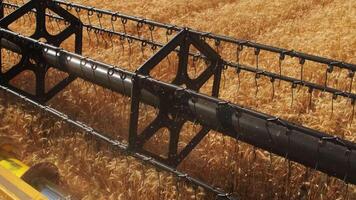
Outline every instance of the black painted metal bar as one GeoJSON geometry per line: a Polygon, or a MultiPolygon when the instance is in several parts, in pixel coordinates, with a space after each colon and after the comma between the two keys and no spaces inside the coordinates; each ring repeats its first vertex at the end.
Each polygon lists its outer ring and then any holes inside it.
{"type": "Polygon", "coordinates": [[[3,18],[4,16],[4,7],[3,0],[0,0],[0,18],[3,18]]]}
{"type": "Polygon", "coordinates": [[[170,41],[163,47],[152,57],[148,60],[140,67],[136,70],[138,71],[142,74],[147,75],[149,75],[149,72],[160,62],[173,51],[183,42],[186,37],[186,31],[184,30],[182,30],[170,41]]]}
{"type": "MultiPolygon", "coordinates": [[[[178,144],[181,130],[184,124],[189,120],[190,116],[182,113],[186,111],[177,109],[178,104],[172,105],[168,103],[160,103],[158,116],[139,134],[137,129],[139,110],[139,105],[141,97],[140,91],[145,88],[152,93],[157,95],[159,102],[167,102],[174,101],[174,91],[169,91],[163,88],[153,87],[147,87],[147,84],[142,84],[140,78],[134,75],[131,97],[132,101],[131,105],[130,126],[130,147],[137,151],[141,151],[173,166],[177,166],[184,158],[185,154],[180,154],[178,159],[178,144]],[[161,156],[148,151],[143,148],[145,144],[151,138],[162,128],[166,128],[169,133],[169,145],[168,156],[161,156]]],[[[222,67],[220,55],[207,44],[203,41],[199,40],[199,36],[191,32],[186,28],[177,34],[162,48],[151,57],[140,67],[136,71],[136,73],[147,77],[153,69],[165,58],[171,53],[179,47],[179,64],[174,83],[178,82],[175,80],[180,80],[180,85],[185,85],[188,90],[199,91],[204,84],[214,75],[214,80],[211,95],[217,97],[219,93],[222,67]],[[200,53],[206,57],[209,65],[197,78],[191,79],[188,74],[187,67],[188,50],[190,46],[194,46],[200,53]]],[[[186,146],[186,152],[192,151],[194,147],[190,141],[186,146]]],[[[207,128],[207,133],[211,129],[207,128]]],[[[201,138],[197,136],[196,140],[201,138]]]]}
{"type": "MultiPolygon", "coordinates": [[[[196,30],[190,30],[193,32],[203,37],[221,41],[258,49],[276,53],[288,56],[299,58],[332,66],[348,69],[354,72],[356,71],[356,66],[355,64],[343,62],[336,60],[313,55],[297,51],[280,48],[258,43],[246,40],[243,40],[234,38],[196,30]]],[[[53,0],[58,4],[66,7],[70,7],[74,9],[77,8],[88,11],[95,12],[120,18],[137,22],[140,22],[145,24],[167,29],[174,31],[179,31],[185,28],[170,24],[162,23],[151,20],[138,17],[132,16],[125,14],[92,7],[84,6],[79,4],[61,0],[53,0]]]]}
{"type": "MultiPolygon", "coordinates": [[[[249,47],[276,53],[286,56],[294,57],[315,62],[324,64],[330,66],[334,66],[342,68],[351,70],[352,72],[356,72],[356,65],[351,63],[343,62],[333,59],[326,58],[297,51],[275,47],[246,40],[243,40],[234,38],[196,30],[190,30],[200,35],[205,38],[208,38],[220,41],[231,43],[238,45],[249,47]]],[[[185,28],[175,25],[162,23],[151,20],[146,19],[125,14],[97,8],[84,6],[79,4],[60,0],[53,0],[59,5],[65,6],[68,10],[68,8],[79,8],[86,11],[95,12],[108,15],[113,16],[124,19],[142,23],[159,27],[174,31],[180,31],[185,28]]],[[[17,5],[6,2],[2,4],[13,7],[16,7],[17,5]]]]}
{"type": "MultiPolygon", "coordinates": [[[[140,83],[148,88],[156,88],[168,94],[172,94],[172,101],[164,103],[173,108],[178,107],[191,115],[191,121],[196,121],[204,126],[208,127],[223,134],[245,142],[291,160],[351,183],[356,185],[356,147],[355,143],[314,130],[291,123],[278,118],[242,107],[231,103],[171,84],[162,82],[146,76],[126,71],[104,63],[85,58],[81,56],[41,42],[25,37],[4,29],[0,29],[1,37],[9,42],[2,42],[2,46],[6,48],[16,50],[18,45],[27,45],[32,44],[35,52],[37,51],[47,63],[58,69],[104,87],[125,95],[131,96],[132,80],[135,76],[140,83]]],[[[140,91],[142,101],[155,107],[159,107],[161,103],[157,95],[151,92],[147,88],[140,91]]]]}
{"type": "MultiPolygon", "coordinates": [[[[227,60],[223,61],[223,65],[235,68],[238,71],[244,71],[254,73],[260,76],[264,76],[274,80],[281,80],[292,84],[309,88],[309,91],[317,90],[329,93],[333,95],[348,98],[355,102],[356,98],[356,93],[345,91],[324,85],[279,74],[242,64],[238,64],[227,60]]],[[[298,57],[304,59],[309,58],[308,60],[325,64],[332,66],[342,64],[341,68],[346,68],[350,65],[351,76],[354,70],[353,64],[345,63],[339,61],[293,51],[280,48],[271,47],[267,45],[264,45],[243,40],[238,40],[233,38],[197,31],[193,31],[203,37],[208,37],[212,39],[218,39],[222,41],[230,42],[235,44],[257,48],[264,47],[263,50],[279,53],[284,56],[288,55],[292,57],[298,57]],[[306,54],[306,57],[301,56],[306,54]]],[[[104,33],[110,35],[126,38],[132,40],[146,43],[146,44],[158,47],[162,47],[165,45],[155,41],[149,40],[125,33],[117,31],[110,30],[90,24],[82,24],[89,31],[104,33]]],[[[167,24],[159,23],[149,20],[143,20],[139,18],[96,8],[90,8],[90,11],[114,16],[144,23],[145,22],[150,25],[156,25],[162,28],[168,28],[170,31],[170,26],[167,24]]],[[[6,2],[7,3],[3,3],[6,7],[13,8],[19,8],[18,5],[6,2]]],[[[75,8],[88,9],[88,7],[78,4],[73,4],[69,5],[75,8]]],[[[47,13],[48,17],[59,20],[64,20],[63,18],[47,13]]],[[[190,52],[188,56],[192,56],[206,59],[206,57],[201,55],[197,55],[190,52]]],[[[174,31],[181,31],[180,27],[174,26],[174,31]]],[[[67,6],[67,3],[63,4],[67,6]]],[[[179,51],[177,48],[175,51],[179,51]]]]}
{"type": "MultiPolygon", "coordinates": [[[[59,47],[63,41],[72,35],[75,36],[74,47],[76,53],[81,54],[82,48],[82,34],[83,30],[81,21],[78,19],[65,9],[59,6],[52,1],[48,0],[42,0],[40,1],[29,1],[19,8],[9,14],[5,18],[1,18],[0,23],[0,27],[7,29],[9,29],[9,25],[16,21],[26,14],[36,11],[36,17],[35,22],[36,24],[34,32],[30,37],[36,39],[45,39],[48,43],[59,47]],[[46,8],[54,12],[68,23],[69,26],[64,30],[57,34],[53,35],[49,34],[46,28],[46,8]]],[[[14,66],[7,72],[1,73],[0,77],[1,81],[9,85],[11,80],[25,70],[31,70],[35,75],[35,97],[37,101],[45,102],[55,95],[55,92],[58,92],[63,89],[74,80],[74,77],[68,80],[64,80],[50,90],[50,94],[46,94],[45,87],[45,77],[49,67],[40,62],[38,56],[32,53],[30,48],[22,45],[21,50],[24,55],[21,59],[19,63],[14,66]]]]}
{"type": "Polygon", "coordinates": [[[136,152],[130,151],[126,144],[119,142],[121,141],[114,140],[106,136],[106,134],[99,132],[91,127],[87,125],[82,122],[74,120],[70,118],[65,114],[49,106],[41,104],[27,97],[10,87],[0,84],[0,89],[13,95],[17,96],[25,102],[37,108],[39,108],[45,112],[50,114],[60,119],[81,130],[86,134],[94,137],[110,145],[114,151],[118,151],[138,159],[142,162],[147,163],[161,170],[164,170],[172,174],[180,180],[197,186],[201,187],[209,192],[212,192],[215,196],[216,200],[238,200],[230,194],[223,191],[217,188],[211,186],[202,181],[192,177],[187,174],[183,173],[172,167],[158,161],[153,158],[143,154],[136,152]]]}

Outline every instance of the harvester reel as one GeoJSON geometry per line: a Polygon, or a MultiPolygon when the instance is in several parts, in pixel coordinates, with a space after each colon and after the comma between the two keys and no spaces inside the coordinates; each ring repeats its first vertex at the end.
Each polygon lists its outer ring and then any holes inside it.
{"type": "MultiPolygon", "coordinates": [[[[352,86],[356,69],[356,65],[294,51],[237,39],[165,24],[59,0],[32,0],[0,21],[0,35],[2,47],[22,55],[20,63],[12,67],[8,72],[0,74],[0,89],[19,97],[26,102],[85,132],[89,136],[110,145],[113,149],[125,152],[160,169],[168,171],[180,179],[192,183],[216,194],[216,199],[236,199],[232,195],[178,171],[177,167],[211,130],[218,132],[237,142],[241,141],[255,147],[269,152],[273,155],[285,158],[289,163],[293,161],[305,166],[307,170],[319,171],[342,180],[346,183],[356,184],[356,146],[354,142],[316,130],[251,109],[219,97],[219,93],[222,71],[231,68],[236,71],[240,88],[240,72],[250,73],[255,76],[256,98],[258,91],[258,79],[262,77],[270,79],[274,99],[274,84],[277,79],[291,85],[293,102],[295,88],[300,87],[308,90],[311,102],[314,91],[331,94],[333,102],[338,96],[351,100],[354,114],[356,98],[352,86]],[[77,77],[130,98],[131,103],[128,145],[100,131],[49,106],[42,104],[48,100],[63,89],[77,77]],[[91,31],[104,37],[96,37],[98,43],[107,36],[115,42],[113,35],[123,42],[127,41],[129,45],[134,41],[142,42],[142,48],[151,43],[155,54],[135,71],[129,71],[121,66],[116,66],[81,56],[82,26],[87,29],[89,40],[91,31]],[[172,52],[178,52],[178,68],[173,80],[166,82],[150,76],[151,72],[172,52]],[[33,11],[37,13],[36,17],[37,25],[35,32],[30,38],[8,30],[9,25],[27,13],[33,11]],[[24,70],[33,70],[36,76],[36,94],[32,96],[10,85],[9,81],[24,70]],[[169,130],[169,146],[167,156],[163,156],[145,149],[145,144],[162,129],[169,130]],[[46,9],[50,9],[62,18],[55,19],[69,22],[70,26],[58,35],[51,36],[45,28],[46,9]],[[337,88],[327,84],[328,74],[332,73],[335,68],[349,71],[350,90],[337,88]],[[68,78],[61,82],[47,93],[44,92],[44,78],[49,66],[69,74],[68,78]],[[303,78],[305,61],[325,66],[325,80],[324,84],[303,78]],[[178,146],[182,128],[186,122],[197,124],[202,127],[179,153],[178,146]],[[140,105],[153,106],[159,114],[139,133],[140,105]],[[282,62],[287,56],[293,59],[298,59],[301,68],[300,79],[282,73],[282,62]],[[206,60],[207,68],[196,78],[189,78],[188,61],[191,57],[206,60]],[[264,57],[259,56],[262,51],[274,55],[279,62],[279,74],[268,70],[258,62],[264,57]],[[137,23],[137,29],[147,25],[151,33],[151,39],[148,40],[138,33],[138,38],[125,30],[125,26],[128,21],[137,23]],[[167,30],[167,35],[172,35],[172,30],[177,34],[165,44],[155,41],[152,35],[155,26],[167,30]],[[63,41],[73,33],[76,37],[75,46],[76,54],[59,48],[63,41]],[[240,63],[240,55],[244,48],[254,49],[255,65],[248,63],[240,63]],[[218,46],[222,42],[236,48],[236,60],[225,56],[219,50],[218,46]],[[88,14],[89,24],[83,24],[67,11],[73,8],[79,16],[79,11],[83,10],[88,14]],[[103,15],[111,18],[112,30],[103,27],[100,20],[103,15]],[[124,32],[118,32],[114,27],[114,21],[122,22],[124,32]],[[93,25],[89,19],[93,15],[99,18],[100,27],[93,25]],[[200,91],[203,85],[209,86],[209,94],[204,94],[200,91]],[[208,45],[215,39],[216,50],[208,45]],[[213,78],[212,88],[206,83],[213,78]],[[44,44],[40,39],[45,39],[48,44],[44,44]]],[[[54,166],[48,163],[35,166],[53,180],[58,181],[58,173],[54,166]]],[[[25,179],[32,180],[39,176],[37,169],[26,174],[25,179]]]]}

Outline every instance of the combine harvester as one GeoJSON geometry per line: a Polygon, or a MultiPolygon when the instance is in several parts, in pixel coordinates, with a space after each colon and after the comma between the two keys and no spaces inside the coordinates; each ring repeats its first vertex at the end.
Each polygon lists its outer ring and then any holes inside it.
{"type": "MultiPolygon", "coordinates": [[[[291,84],[292,92],[295,87],[308,88],[310,95],[315,91],[333,94],[333,100],[339,97],[349,99],[354,106],[356,95],[352,90],[345,91],[329,86],[326,79],[336,68],[348,71],[351,89],[356,65],[250,42],[160,23],[144,19],[58,0],[32,0],[22,5],[2,2],[0,27],[1,48],[8,50],[21,56],[20,62],[0,73],[0,89],[5,91],[36,107],[57,117],[65,122],[85,131],[90,136],[103,143],[107,143],[113,151],[123,151],[153,166],[171,173],[186,182],[202,188],[217,199],[238,199],[239,194],[227,192],[177,170],[177,166],[190,154],[210,131],[214,131],[272,153],[342,180],[347,183],[356,184],[356,145],[350,141],[315,130],[229,102],[219,96],[223,71],[232,70],[238,75],[242,72],[248,72],[255,75],[256,84],[261,77],[268,78],[273,86],[277,80],[291,84]],[[127,141],[120,141],[101,132],[45,104],[63,90],[76,79],[81,79],[120,94],[130,97],[130,115],[127,141]],[[126,47],[134,42],[140,43],[143,49],[150,47],[152,55],[133,70],[98,61],[81,55],[83,50],[84,42],[91,42],[95,40],[109,46],[118,41],[125,42],[126,47]],[[162,129],[167,129],[169,133],[166,156],[146,149],[145,144],[162,129]],[[306,62],[312,62],[325,66],[325,84],[309,81],[303,77],[303,67],[306,62]],[[34,14],[36,27],[33,34],[26,36],[11,29],[11,23],[34,14]],[[32,93],[12,84],[14,78],[28,69],[35,74],[35,91],[32,93]],[[183,148],[179,149],[179,141],[182,128],[186,122],[196,123],[202,127],[183,148]],[[283,75],[281,64],[288,56],[297,59],[301,68],[300,78],[283,75]],[[139,131],[139,119],[142,114],[141,105],[149,105],[158,110],[157,117],[143,130],[139,131]],[[170,74],[171,80],[164,80],[156,70],[162,61],[167,58],[178,63],[177,74],[170,74]],[[261,66],[261,52],[269,52],[279,60],[280,73],[264,70],[261,66]],[[52,68],[68,75],[50,89],[46,89],[46,74],[52,68]],[[206,66],[197,77],[191,78],[189,65],[191,60],[203,60],[206,66]],[[239,55],[247,48],[253,49],[255,60],[255,66],[240,63],[239,55]],[[227,58],[219,47],[224,42],[236,49],[237,60],[227,58]],[[66,24],[66,28],[54,35],[49,33],[47,21],[66,24]],[[61,48],[61,44],[72,35],[73,52],[61,48]],[[153,33],[158,30],[167,35],[167,42],[163,43],[154,38],[153,33]],[[120,23],[123,28],[122,32],[117,29],[116,23],[120,23]],[[80,13],[86,15],[88,19],[86,24],[80,13]],[[98,19],[95,26],[93,19],[96,15],[98,19]],[[132,29],[128,23],[135,24],[132,29]],[[110,24],[111,29],[104,26],[110,24]],[[96,38],[91,37],[93,32],[96,38]]],[[[0,175],[5,176],[3,171],[0,167],[0,175]]],[[[130,46],[129,52],[136,56],[130,46]]],[[[10,170],[8,176],[13,176],[10,170]]]]}

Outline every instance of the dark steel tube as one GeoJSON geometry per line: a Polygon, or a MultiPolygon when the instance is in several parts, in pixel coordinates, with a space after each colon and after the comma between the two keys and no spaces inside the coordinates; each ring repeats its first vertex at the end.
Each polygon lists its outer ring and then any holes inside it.
{"type": "MultiPolygon", "coordinates": [[[[290,123],[262,113],[247,109],[237,105],[229,103],[219,99],[208,96],[189,90],[182,90],[189,96],[187,109],[194,114],[196,119],[203,125],[222,133],[273,153],[282,156],[311,168],[315,169],[351,183],[356,184],[356,146],[354,143],[307,128],[290,123]]],[[[171,84],[161,82],[151,78],[142,76],[104,63],[84,58],[84,57],[26,37],[20,36],[15,33],[4,29],[0,29],[2,36],[8,40],[15,38],[20,42],[24,40],[29,43],[36,44],[41,51],[43,57],[49,65],[56,68],[127,96],[131,96],[132,77],[136,75],[151,83],[166,87],[170,89],[183,89],[171,84]]],[[[142,101],[147,104],[157,107],[160,105],[159,98],[145,90],[141,90],[142,101]]],[[[2,38],[1,43],[2,47],[12,50],[19,49],[11,42],[6,42],[2,38]]]]}

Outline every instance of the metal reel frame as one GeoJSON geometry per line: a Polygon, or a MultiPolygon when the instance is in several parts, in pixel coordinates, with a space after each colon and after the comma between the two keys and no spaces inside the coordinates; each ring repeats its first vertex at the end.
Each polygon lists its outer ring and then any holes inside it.
{"type": "MultiPolygon", "coordinates": [[[[178,153],[178,144],[181,130],[184,124],[194,118],[194,113],[186,113],[185,106],[180,96],[175,88],[162,87],[155,83],[149,84],[137,75],[133,80],[129,135],[129,148],[139,152],[142,152],[153,157],[158,160],[175,167],[191,152],[208,133],[210,129],[204,126],[182,150],[178,153]],[[140,93],[143,89],[147,90],[159,97],[160,104],[158,116],[139,134],[138,131],[138,124],[140,97],[140,93]],[[169,129],[169,146],[168,159],[144,149],[144,145],[162,128],[169,129]],[[175,106],[177,101],[181,101],[183,106],[177,107],[175,106]]],[[[211,96],[218,97],[219,93],[220,83],[223,64],[219,54],[212,48],[198,35],[186,29],[180,32],[137,70],[137,74],[147,77],[152,70],[165,58],[173,51],[179,47],[178,58],[179,60],[177,73],[172,83],[175,85],[186,85],[186,89],[197,91],[213,76],[214,80],[211,92],[211,96]],[[197,78],[191,79],[188,75],[188,64],[189,50],[190,46],[194,46],[198,51],[208,59],[209,65],[197,78]]]]}
{"type": "MultiPolygon", "coordinates": [[[[11,24],[30,12],[36,11],[36,25],[35,32],[30,37],[37,40],[44,38],[47,43],[58,47],[68,38],[73,35],[75,36],[75,45],[74,43],[75,53],[80,54],[82,53],[82,34],[83,26],[82,22],[66,10],[50,0],[32,0],[0,20],[0,27],[8,29],[11,24]],[[66,29],[55,35],[50,34],[46,29],[46,10],[49,9],[65,20],[69,25],[66,29]]],[[[39,102],[44,103],[49,100],[73,81],[77,78],[72,75],[70,75],[61,81],[47,92],[45,90],[45,80],[46,74],[50,66],[46,65],[44,61],[41,60],[41,56],[33,52],[30,47],[22,46],[20,47],[22,56],[19,63],[11,67],[7,72],[3,72],[2,68],[1,51],[0,54],[0,61],[1,65],[0,72],[0,82],[12,89],[30,98],[39,102]],[[9,82],[25,70],[29,70],[33,72],[35,76],[35,94],[31,94],[12,85],[9,82]]],[[[4,15],[3,6],[0,10],[2,18],[4,15]]]]}

